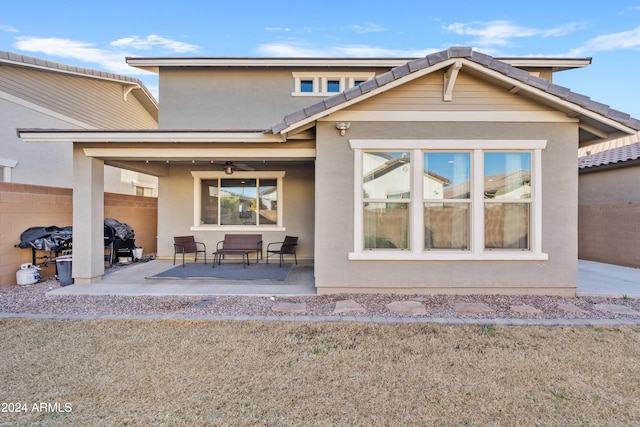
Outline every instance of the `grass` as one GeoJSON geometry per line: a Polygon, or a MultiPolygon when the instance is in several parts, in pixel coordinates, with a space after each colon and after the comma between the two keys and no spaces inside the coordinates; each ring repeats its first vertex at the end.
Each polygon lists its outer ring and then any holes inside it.
{"type": "Polygon", "coordinates": [[[465,426],[570,425],[593,426],[640,425],[640,327],[513,327],[466,325],[455,326],[404,324],[397,325],[336,323],[103,320],[89,321],[1,320],[0,331],[0,402],[26,402],[28,410],[20,413],[0,413],[0,425],[89,426],[211,425],[222,426],[388,426],[407,425],[465,426]],[[49,404],[49,411],[32,411],[33,404],[49,404]]]}

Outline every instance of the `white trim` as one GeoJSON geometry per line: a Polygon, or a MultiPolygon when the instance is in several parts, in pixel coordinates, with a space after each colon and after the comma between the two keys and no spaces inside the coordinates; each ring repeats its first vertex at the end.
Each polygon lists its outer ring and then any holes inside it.
{"type": "Polygon", "coordinates": [[[548,254],[542,252],[542,150],[546,148],[547,140],[405,140],[356,139],[348,141],[354,154],[354,250],[348,254],[348,260],[548,260],[548,254]],[[363,152],[368,151],[400,151],[411,150],[411,158],[412,170],[409,243],[409,250],[364,250],[362,201],[363,169],[363,152]],[[470,250],[455,250],[445,251],[424,249],[423,201],[422,177],[423,165],[423,153],[427,150],[457,150],[471,152],[471,181],[470,210],[471,220],[469,233],[470,239],[470,250]],[[513,152],[522,151],[531,152],[531,163],[532,195],[528,203],[532,204],[529,235],[530,246],[528,250],[485,250],[484,231],[484,153],[493,150],[509,151],[513,152]]]}
{"type": "Polygon", "coordinates": [[[155,148],[83,148],[84,153],[87,157],[108,158],[116,159],[121,158],[135,160],[143,160],[162,159],[173,160],[188,159],[186,160],[198,159],[202,160],[219,158],[224,159],[258,159],[262,160],[277,159],[315,159],[315,149],[309,148],[286,148],[274,147],[272,148],[166,148],[161,149],[155,148]]]}
{"type": "Polygon", "coordinates": [[[192,131],[181,132],[177,131],[98,131],[52,131],[29,129],[18,130],[20,138],[28,142],[68,142],[101,143],[107,142],[116,143],[128,143],[132,142],[141,143],[209,143],[213,142],[232,143],[242,142],[247,143],[283,143],[282,136],[257,132],[224,132],[204,131],[200,132],[192,131]]]}
{"type": "Polygon", "coordinates": [[[414,121],[421,122],[522,122],[547,123],[578,123],[580,119],[568,117],[565,113],[554,111],[346,111],[342,110],[334,113],[326,117],[318,118],[317,121],[349,121],[404,122],[414,121]]]}
{"type": "Polygon", "coordinates": [[[194,213],[192,230],[207,231],[245,231],[258,230],[285,231],[283,224],[284,213],[283,181],[286,171],[235,171],[231,176],[222,171],[191,171],[194,181],[194,213]],[[278,202],[277,221],[277,225],[260,225],[252,226],[230,225],[201,224],[201,187],[203,179],[221,179],[219,178],[273,179],[277,179],[277,198],[278,202]]]}
{"type": "Polygon", "coordinates": [[[284,232],[286,231],[286,227],[276,226],[269,226],[265,225],[257,226],[223,225],[219,226],[211,225],[202,225],[198,226],[191,226],[190,229],[191,231],[195,231],[236,232],[284,232]]]}
{"type": "Polygon", "coordinates": [[[5,159],[0,157],[0,170],[2,173],[2,179],[0,182],[5,182],[9,183],[12,182],[12,169],[16,166],[18,162],[14,160],[5,159]]]}
{"type": "Polygon", "coordinates": [[[432,140],[422,139],[350,139],[349,143],[352,149],[385,150],[392,149],[393,151],[404,150],[470,150],[478,149],[491,150],[523,150],[542,149],[546,148],[547,140],[478,140],[436,139],[432,140]]]}
{"type": "Polygon", "coordinates": [[[537,261],[548,260],[548,254],[544,253],[536,253],[529,251],[489,251],[481,253],[477,253],[466,251],[450,251],[446,252],[430,251],[417,254],[410,251],[398,251],[370,250],[372,251],[352,252],[348,254],[348,260],[375,261],[389,260],[396,261],[537,261]]]}

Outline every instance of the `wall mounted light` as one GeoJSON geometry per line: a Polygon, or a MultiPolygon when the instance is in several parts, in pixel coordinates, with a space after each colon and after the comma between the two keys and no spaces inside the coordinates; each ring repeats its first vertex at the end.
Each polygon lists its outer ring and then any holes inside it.
{"type": "Polygon", "coordinates": [[[227,161],[225,164],[223,169],[224,169],[225,174],[230,175],[232,175],[234,170],[235,166],[231,161],[227,161]]]}
{"type": "Polygon", "coordinates": [[[341,136],[345,136],[346,135],[346,131],[350,128],[350,123],[348,122],[337,122],[335,125],[335,126],[339,131],[340,129],[340,134],[341,136]]]}

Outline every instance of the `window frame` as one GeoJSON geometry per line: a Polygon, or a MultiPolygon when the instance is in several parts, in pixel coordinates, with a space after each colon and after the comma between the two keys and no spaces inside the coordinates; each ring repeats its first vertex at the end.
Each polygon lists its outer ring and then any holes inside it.
{"type": "Polygon", "coordinates": [[[285,171],[234,171],[233,175],[228,175],[221,171],[190,171],[194,181],[194,201],[193,224],[189,229],[193,231],[287,231],[283,224],[284,213],[283,184],[285,171]],[[272,179],[276,180],[278,205],[277,220],[277,224],[245,225],[233,225],[201,224],[201,209],[202,205],[201,194],[201,186],[203,180],[221,179],[229,179],[229,178],[252,179],[272,179]]]}
{"type": "Polygon", "coordinates": [[[375,77],[375,72],[291,72],[294,79],[294,89],[291,96],[330,96],[342,92],[347,89],[355,86],[357,82],[363,82],[371,79],[375,77]],[[303,92],[301,87],[303,81],[309,81],[310,79],[313,83],[313,88],[311,92],[303,92]],[[329,92],[328,87],[329,81],[339,81],[339,90],[329,92]]]}
{"type": "Polygon", "coordinates": [[[542,252],[542,150],[546,148],[547,140],[400,140],[357,139],[348,141],[354,153],[354,228],[353,251],[348,254],[349,260],[548,260],[548,254],[542,252]],[[410,246],[408,250],[394,251],[380,249],[373,251],[364,249],[362,195],[363,153],[368,151],[408,151],[412,152],[411,191],[415,194],[422,195],[423,155],[426,151],[465,151],[471,153],[471,167],[470,246],[468,250],[436,249],[424,250],[424,204],[422,198],[413,198],[410,207],[410,246]],[[530,244],[528,249],[485,249],[484,234],[484,155],[486,151],[525,152],[531,153],[531,183],[530,244]]]}

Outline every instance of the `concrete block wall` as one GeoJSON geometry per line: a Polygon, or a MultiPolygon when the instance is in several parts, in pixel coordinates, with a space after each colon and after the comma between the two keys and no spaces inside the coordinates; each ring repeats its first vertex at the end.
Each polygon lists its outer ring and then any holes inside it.
{"type": "Polygon", "coordinates": [[[630,267],[640,268],[640,203],[633,202],[625,203],[606,203],[585,205],[579,205],[578,218],[579,235],[578,240],[578,255],[580,259],[630,267]]]}
{"type": "MultiPolygon", "coordinates": [[[[0,288],[16,284],[16,273],[22,263],[32,262],[32,255],[29,249],[14,248],[14,245],[20,242],[20,234],[29,227],[55,225],[60,227],[72,225],[72,189],[0,182],[0,288]]],[[[157,199],[153,198],[105,193],[105,217],[112,217],[128,224],[136,231],[136,245],[144,247],[144,254],[154,253],[157,229],[157,199]]],[[[55,274],[55,266],[52,264],[42,270],[42,277],[49,277],[55,274]]]]}

